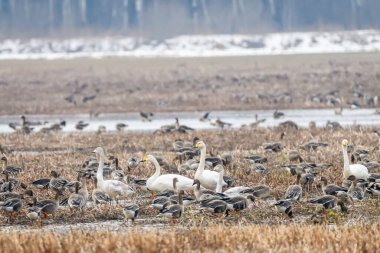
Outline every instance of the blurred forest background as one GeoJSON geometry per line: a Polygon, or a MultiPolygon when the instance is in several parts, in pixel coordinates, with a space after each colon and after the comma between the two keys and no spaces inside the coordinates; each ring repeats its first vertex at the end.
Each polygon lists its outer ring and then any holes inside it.
{"type": "Polygon", "coordinates": [[[183,34],[215,34],[285,32],[294,31],[318,31],[376,29],[380,28],[380,0],[375,0],[0,0],[0,39],[9,38],[52,37],[95,36],[113,35],[142,36],[160,39],[183,34]]]}

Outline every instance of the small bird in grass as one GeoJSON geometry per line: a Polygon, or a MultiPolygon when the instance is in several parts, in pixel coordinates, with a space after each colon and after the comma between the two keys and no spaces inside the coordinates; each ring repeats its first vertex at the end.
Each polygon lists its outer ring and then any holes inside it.
{"type": "Polygon", "coordinates": [[[97,188],[97,180],[95,177],[94,182],[94,184],[95,188],[92,193],[92,199],[95,204],[96,205],[101,204],[110,204],[112,200],[108,194],[104,191],[100,189],[97,188]]]}
{"type": "Polygon", "coordinates": [[[82,210],[84,206],[85,207],[87,200],[85,196],[79,192],[80,183],[76,181],[75,186],[75,193],[72,193],[68,199],[68,204],[71,210],[72,209],[77,209],[82,210]]]}
{"type": "Polygon", "coordinates": [[[347,212],[348,211],[347,204],[353,203],[352,202],[352,198],[345,192],[340,192],[335,196],[329,195],[325,195],[321,197],[316,198],[309,200],[309,204],[310,203],[322,206],[325,209],[331,209],[335,208],[338,204],[341,208],[342,213],[343,212],[347,212]]]}
{"type": "Polygon", "coordinates": [[[290,200],[286,200],[282,199],[283,200],[279,200],[274,204],[279,212],[286,214],[289,218],[293,218],[293,214],[291,201],[290,200]]]}
{"type": "Polygon", "coordinates": [[[10,221],[14,220],[19,212],[21,211],[23,204],[23,199],[19,198],[10,198],[1,203],[0,201],[0,209],[10,215],[8,217],[9,221],[10,221]]]}
{"type": "Polygon", "coordinates": [[[202,210],[213,213],[218,215],[224,213],[225,213],[227,217],[229,214],[229,209],[227,208],[227,204],[225,201],[218,199],[213,198],[209,199],[206,199],[201,201],[200,206],[201,204],[201,210],[202,210]]]}
{"type": "Polygon", "coordinates": [[[128,159],[128,165],[127,167],[129,173],[132,169],[133,169],[137,168],[141,161],[141,160],[134,157],[132,157],[128,159]]]}
{"type": "Polygon", "coordinates": [[[43,179],[39,179],[31,183],[31,185],[39,189],[47,189],[49,188],[49,184],[51,179],[49,178],[41,178],[43,179]]]}
{"type": "Polygon", "coordinates": [[[26,214],[27,218],[28,218],[39,227],[43,226],[42,225],[40,214],[41,216],[41,208],[37,206],[37,198],[34,197],[33,199],[33,203],[27,208],[27,212],[26,214]]]}
{"type": "Polygon", "coordinates": [[[139,206],[135,204],[131,203],[127,203],[123,209],[123,213],[126,219],[126,220],[128,224],[128,220],[131,220],[133,225],[135,220],[139,213],[139,206]]]}
{"type": "Polygon", "coordinates": [[[377,196],[378,199],[380,196],[380,183],[376,182],[371,182],[366,189],[366,192],[373,195],[377,196]]]}
{"type": "Polygon", "coordinates": [[[290,162],[294,162],[298,161],[302,163],[303,161],[303,159],[300,154],[297,150],[290,150],[288,153],[288,158],[290,162]]]}
{"type": "Polygon", "coordinates": [[[244,160],[249,162],[250,163],[254,164],[255,163],[266,163],[268,161],[266,157],[264,157],[257,155],[254,155],[250,156],[244,157],[244,160]]]}
{"type": "Polygon", "coordinates": [[[298,201],[301,199],[302,195],[302,188],[300,184],[301,174],[297,174],[297,180],[295,185],[290,185],[287,189],[285,194],[284,197],[285,200],[294,200],[298,201]]]}
{"type": "Polygon", "coordinates": [[[347,178],[347,179],[352,181],[352,183],[349,189],[348,188],[348,193],[352,198],[354,201],[358,201],[363,200],[364,196],[364,193],[363,188],[357,185],[356,177],[352,175],[347,178]]]}
{"type": "Polygon", "coordinates": [[[171,223],[175,222],[175,220],[180,218],[183,214],[184,212],[183,197],[184,191],[180,190],[178,194],[178,204],[173,204],[170,202],[165,203],[163,207],[160,211],[159,217],[167,217],[171,218],[171,223]]]}
{"type": "Polygon", "coordinates": [[[305,173],[301,174],[300,182],[301,186],[305,187],[306,185],[309,191],[311,186],[314,183],[316,175],[318,174],[315,173],[305,173]]]}
{"type": "Polygon", "coordinates": [[[322,189],[325,195],[331,195],[335,196],[340,192],[347,192],[348,189],[343,187],[338,186],[334,184],[328,184],[327,182],[327,178],[323,176],[320,179],[320,180],[322,183],[322,189]]]}
{"type": "Polygon", "coordinates": [[[283,149],[283,145],[280,143],[264,143],[263,146],[264,150],[274,152],[279,152],[283,149]]]}

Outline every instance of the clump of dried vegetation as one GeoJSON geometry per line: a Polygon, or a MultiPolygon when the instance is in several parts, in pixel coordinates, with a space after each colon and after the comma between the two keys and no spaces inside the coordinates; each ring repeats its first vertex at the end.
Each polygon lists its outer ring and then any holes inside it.
{"type": "MultiPolygon", "coordinates": [[[[193,251],[245,251],[254,249],[258,251],[297,252],[345,251],[370,252],[378,251],[378,230],[380,225],[377,221],[380,214],[379,200],[370,197],[351,206],[348,213],[332,211],[327,214],[328,221],[334,224],[334,231],[327,229],[325,225],[312,225],[316,223],[325,224],[325,217],[319,214],[315,208],[304,202],[294,204],[293,211],[295,218],[289,219],[280,214],[270,205],[261,206],[225,217],[218,218],[200,213],[196,205],[187,208],[185,214],[175,226],[165,225],[165,232],[141,232],[138,226],[148,226],[152,224],[167,224],[167,222],[156,218],[157,212],[149,206],[150,198],[144,193],[139,192],[132,200],[140,205],[141,213],[135,229],[119,232],[84,232],[74,231],[67,234],[56,232],[35,232],[2,234],[0,241],[1,252],[84,252],[101,250],[119,252],[150,252],[154,251],[171,252],[180,250],[193,251]]],[[[176,168],[180,165],[172,149],[172,142],[177,139],[192,140],[196,135],[206,143],[210,154],[219,155],[226,153],[232,154],[234,160],[225,169],[225,174],[233,178],[236,185],[252,186],[263,183],[269,185],[273,190],[273,198],[280,199],[289,185],[295,183],[295,177],[286,172],[281,166],[290,163],[287,157],[288,150],[298,150],[305,162],[324,163],[332,163],[331,167],[319,172],[332,183],[341,184],[343,161],[340,147],[342,139],[347,138],[359,148],[364,148],[370,151],[370,160],[380,162],[379,139],[373,132],[374,128],[355,128],[336,130],[321,128],[292,130],[260,128],[213,131],[200,131],[188,134],[155,135],[151,133],[67,133],[48,134],[34,133],[29,135],[15,134],[0,134],[0,143],[10,162],[22,165],[24,169],[18,178],[27,184],[39,178],[48,177],[51,170],[56,169],[66,178],[74,180],[86,156],[91,155],[91,151],[98,146],[104,147],[107,153],[119,157],[121,167],[127,168],[127,161],[131,156],[140,158],[147,152],[164,158],[176,168]],[[255,173],[243,157],[255,154],[267,157],[267,173],[263,174],[255,173]],[[326,143],[330,145],[312,152],[300,149],[301,145],[312,140],[326,143]],[[285,147],[279,152],[268,152],[263,149],[263,143],[280,142],[285,147]],[[285,130],[286,134],[281,140],[281,135],[285,130]]],[[[84,222],[96,222],[108,220],[123,220],[121,207],[116,207],[112,211],[100,212],[89,207],[82,213],[60,210],[53,216],[42,222],[46,224],[74,224],[84,222]]],[[[2,217],[1,222],[8,230],[15,226],[24,226],[21,231],[31,222],[22,213],[12,224],[2,217]]],[[[140,178],[148,178],[153,172],[153,166],[144,163],[130,173],[140,178]]],[[[53,194],[47,190],[34,190],[40,198],[52,198],[53,194]]],[[[321,195],[318,190],[313,189],[305,194],[305,198],[321,195]]],[[[93,187],[92,181],[88,181],[89,192],[93,187]]],[[[191,177],[194,172],[188,172],[191,177]]]]}
{"type": "MultiPolygon", "coordinates": [[[[7,155],[10,162],[22,165],[23,171],[17,179],[28,184],[39,178],[49,177],[50,170],[56,170],[64,177],[70,180],[75,180],[85,158],[98,146],[104,147],[107,153],[119,157],[121,167],[126,170],[128,158],[134,157],[141,158],[147,152],[163,158],[171,165],[170,169],[163,169],[163,173],[178,173],[177,169],[179,164],[172,146],[173,141],[177,139],[191,140],[196,136],[203,140],[207,145],[209,154],[216,156],[225,153],[230,153],[233,157],[232,163],[225,167],[225,174],[233,178],[236,186],[253,186],[259,184],[266,184],[272,188],[274,198],[278,199],[282,197],[288,186],[295,183],[295,177],[290,175],[281,165],[290,163],[287,156],[288,150],[298,150],[303,158],[307,162],[332,164],[333,165],[319,173],[328,178],[329,182],[340,185],[342,181],[342,174],[343,162],[340,145],[342,139],[347,138],[359,148],[365,148],[371,152],[370,159],[375,162],[380,162],[379,140],[371,128],[358,128],[337,130],[327,129],[313,129],[287,130],[284,138],[280,140],[283,129],[266,129],[262,128],[215,131],[201,131],[185,135],[177,133],[166,135],[155,135],[151,133],[105,133],[101,134],[81,133],[63,134],[65,133],[49,134],[34,133],[29,135],[15,134],[6,134],[0,135],[0,142],[4,151],[9,151],[7,155]],[[260,155],[268,158],[267,166],[267,173],[262,174],[256,173],[248,162],[244,161],[243,156],[260,155]],[[312,152],[300,149],[301,145],[312,140],[327,143],[330,145],[312,152]],[[284,147],[282,151],[275,153],[265,151],[262,147],[262,143],[277,142],[282,142],[284,147]]],[[[246,210],[239,215],[232,215],[228,218],[219,220],[200,214],[196,206],[190,206],[180,224],[191,226],[215,225],[221,222],[247,224],[255,223],[266,224],[276,224],[284,222],[283,216],[277,213],[275,209],[267,206],[246,210]]],[[[338,224],[345,224],[350,221],[369,223],[376,219],[380,215],[379,202],[376,198],[370,198],[363,202],[357,203],[351,208],[349,214],[331,213],[332,221],[338,224]]],[[[69,214],[65,211],[59,211],[49,224],[62,223],[92,222],[113,219],[122,219],[121,208],[114,208],[112,212],[99,213],[97,210],[87,209],[83,215],[69,214]]],[[[316,209],[306,204],[294,204],[293,208],[296,217],[293,222],[310,224],[317,222],[313,215],[316,209]]],[[[149,207],[150,198],[140,198],[147,193],[138,192],[132,200],[138,203],[141,208],[141,217],[148,218],[156,217],[157,212],[149,207]]],[[[148,163],[139,166],[129,173],[139,178],[146,179],[153,173],[153,167],[148,163]]],[[[39,198],[53,198],[53,193],[47,190],[34,190],[39,198]]],[[[307,198],[323,194],[314,187],[304,195],[307,198]]],[[[21,215],[13,224],[27,224],[28,220],[21,215]]],[[[90,193],[93,187],[93,182],[89,179],[88,186],[90,193]]],[[[193,177],[194,171],[188,171],[186,175],[193,177]]],[[[142,223],[155,222],[151,219],[142,223]]]]}
{"type": "Polygon", "coordinates": [[[53,252],[177,252],[245,252],[249,251],[262,252],[369,252],[379,252],[380,246],[378,242],[380,238],[379,230],[380,224],[376,223],[369,225],[341,226],[330,230],[324,226],[310,226],[290,225],[268,226],[264,225],[248,226],[216,226],[205,228],[193,228],[189,229],[179,228],[161,232],[141,232],[137,228],[127,232],[89,232],[73,231],[67,234],[54,232],[44,233],[39,232],[25,233],[13,233],[3,234],[0,238],[0,248],[2,252],[53,252]]]}

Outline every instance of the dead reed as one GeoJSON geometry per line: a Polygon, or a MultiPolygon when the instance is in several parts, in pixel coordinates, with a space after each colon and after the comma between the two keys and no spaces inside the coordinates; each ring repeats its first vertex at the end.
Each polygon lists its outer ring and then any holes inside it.
{"type": "Polygon", "coordinates": [[[306,252],[310,253],[329,252],[379,252],[380,248],[379,223],[367,225],[343,226],[331,228],[319,225],[318,226],[282,225],[273,226],[261,225],[237,226],[216,226],[205,228],[193,228],[189,229],[179,228],[163,231],[141,232],[137,227],[127,232],[109,232],[95,231],[91,232],[73,231],[67,233],[51,232],[43,233],[39,232],[13,233],[2,234],[0,238],[0,251],[18,253],[45,252],[58,253],[69,252],[186,252],[306,252]]]}

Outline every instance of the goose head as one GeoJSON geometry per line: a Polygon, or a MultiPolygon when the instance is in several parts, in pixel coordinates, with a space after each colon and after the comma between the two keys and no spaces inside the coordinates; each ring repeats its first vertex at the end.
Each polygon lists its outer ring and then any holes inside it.
{"type": "Polygon", "coordinates": [[[50,176],[54,178],[58,178],[60,176],[58,172],[54,170],[52,170],[50,174],[50,176]]]}
{"type": "Polygon", "coordinates": [[[323,186],[327,186],[327,182],[328,182],[327,178],[323,176],[321,176],[320,179],[321,183],[322,181],[323,186]]]}
{"type": "Polygon", "coordinates": [[[178,178],[176,177],[174,177],[173,180],[173,188],[175,192],[177,189],[178,178]]]}
{"type": "Polygon", "coordinates": [[[193,186],[196,185],[196,188],[199,189],[200,187],[200,181],[198,179],[194,179],[193,184],[193,186]]]}
{"type": "Polygon", "coordinates": [[[0,160],[6,162],[7,161],[7,157],[6,156],[2,156],[0,160]]]}
{"type": "Polygon", "coordinates": [[[256,198],[255,199],[254,195],[250,194],[245,196],[247,197],[246,198],[249,204],[255,202],[256,198]]]}
{"type": "Polygon", "coordinates": [[[353,201],[352,197],[345,192],[338,192],[337,195],[338,200],[338,204],[342,205],[351,204],[353,203],[353,201]]]}

